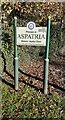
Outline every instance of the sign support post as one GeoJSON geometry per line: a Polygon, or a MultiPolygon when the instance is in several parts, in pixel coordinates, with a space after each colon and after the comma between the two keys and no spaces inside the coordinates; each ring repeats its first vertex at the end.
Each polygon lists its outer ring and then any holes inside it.
{"type": "Polygon", "coordinates": [[[48,84],[48,71],[49,61],[48,57],[49,53],[49,48],[50,36],[50,21],[51,23],[50,19],[50,15],[48,18],[48,22],[47,33],[46,46],[45,54],[45,58],[44,71],[44,81],[43,86],[44,84],[43,90],[44,88],[44,94],[47,94],[48,84]]]}
{"type": "Polygon", "coordinates": [[[18,90],[18,57],[17,44],[16,33],[17,21],[17,17],[14,17],[14,72],[15,84],[15,90],[18,90]]]}
{"type": "Polygon", "coordinates": [[[42,46],[42,45],[46,46],[45,54],[45,58],[44,71],[44,85],[43,83],[44,94],[47,94],[48,84],[48,73],[49,61],[48,57],[49,53],[49,49],[50,35],[50,22],[51,24],[50,15],[48,18],[48,22],[47,29],[45,26],[44,28],[40,27],[39,28],[35,26],[35,23],[31,22],[30,21],[27,25],[27,27],[22,27],[24,28],[18,27],[17,26],[17,17],[14,17],[14,72],[15,84],[14,82],[15,86],[15,90],[18,90],[18,54],[17,45],[32,45],[30,46],[38,45],[42,46]],[[47,32],[47,37],[46,34],[46,30],[47,32]],[[28,32],[31,31],[31,33],[28,32]],[[24,34],[23,32],[24,30],[24,34]]]}

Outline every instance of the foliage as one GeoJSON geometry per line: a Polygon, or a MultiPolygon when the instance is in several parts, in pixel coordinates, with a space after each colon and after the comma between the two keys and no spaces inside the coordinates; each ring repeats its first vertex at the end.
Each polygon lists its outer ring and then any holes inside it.
{"type": "Polygon", "coordinates": [[[30,119],[31,118],[47,118],[47,119],[49,118],[54,119],[52,118],[62,119],[60,118],[65,119],[65,106],[64,101],[65,103],[65,97],[63,97],[57,93],[54,92],[54,93],[50,95],[50,94],[46,96],[44,95],[39,91],[40,92],[34,91],[36,90],[32,88],[32,90],[30,87],[26,86],[22,89],[21,88],[21,92],[16,92],[8,87],[7,85],[3,84],[2,89],[2,105],[3,103],[2,107],[3,105],[2,111],[3,109],[3,116],[6,118],[14,119],[13,118],[16,120],[26,118],[30,119]]]}
{"type": "Polygon", "coordinates": [[[15,4],[8,2],[10,3],[4,3],[6,2],[2,3],[2,12],[4,12],[4,14],[5,14],[7,18],[5,18],[9,21],[8,22],[10,26],[13,22],[12,21],[14,16],[17,16],[19,19],[19,23],[20,25],[20,20],[22,20],[21,23],[21,25],[27,24],[25,23],[31,20],[33,20],[36,24],[44,26],[42,25],[46,24],[47,18],[50,14],[52,22],[61,22],[61,19],[63,19],[65,9],[64,11],[64,3],[59,3],[49,2],[43,3],[45,2],[37,2],[39,3],[35,2],[37,3],[32,2],[24,3],[26,2],[20,3],[22,2],[16,2],[15,4]]]}
{"type": "MultiPolygon", "coordinates": [[[[61,49],[65,42],[64,39],[65,39],[64,36],[64,29],[63,32],[61,28],[62,26],[62,20],[64,21],[64,16],[65,10],[64,5],[65,5],[63,1],[63,3],[47,2],[43,3],[45,2],[35,2],[37,3],[31,2],[27,2],[29,3],[23,2],[24,3],[18,2],[14,3],[10,2],[2,2],[2,6],[1,4],[2,10],[2,52],[3,52],[5,57],[7,61],[10,61],[9,58],[12,59],[14,54],[14,48],[13,31],[13,22],[14,16],[17,16],[18,20],[18,26],[26,26],[29,21],[33,21],[35,22],[37,26],[47,26],[47,18],[50,14],[51,18],[51,31],[50,48],[50,54],[49,58],[50,57],[54,54],[58,55],[59,51],[59,49],[61,49]],[[5,35],[7,34],[8,36],[5,35]],[[61,35],[62,33],[62,37],[61,35]]],[[[27,61],[31,61],[31,59],[35,59],[37,58],[38,60],[39,56],[44,56],[45,50],[45,48],[41,47],[29,47],[25,46],[27,47],[18,47],[18,51],[20,60],[25,61],[25,63],[27,58],[27,61]],[[20,56],[22,55],[23,57],[20,56]],[[24,55],[25,53],[25,57],[24,55]]],[[[64,22],[63,23],[64,26],[64,22]]],[[[9,62],[8,63],[9,65],[9,62]]]]}
{"type": "MultiPolygon", "coordinates": [[[[11,71],[12,74],[12,70],[11,67],[13,63],[14,48],[13,31],[13,22],[14,16],[17,16],[18,20],[18,26],[26,26],[27,22],[28,22],[31,20],[33,20],[36,24],[38,26],[46,26],[47,24],[47,18],[49,14],[51,17],[51,29],[50,56],[53,56],[53,52],[54,53],[58,54],[59,50],[63,46],[65,42],[64,39],[65,39],[64,32],[64,24],[65,24],[63,21],[63,29],[62,26],[62,20],[64,21],[65,7],[65,3],[45,2],[47,3],[40,2],[36,3],[30,2],[32,3],[27,3],[23,2],[23,3],[18,2],[14,3],[8,2],[3,2],[2,5],[2,46],[2,53],[4,54],[5,60],[4,58],[2,59],[8,63],[7,66],[10,65],[9,68],[11,71]],[[62,36],[60,35],[63,34],[62,36]]],[[[65,119],[65,96],[60,95],[56,92],[54,92],[46,96],[44,95],[39,91],[35,91],[35,89],[28,87],[30,86],[25,85],[22,89],[17,92],[3,83],[2,88],[2,103],[3,119],[14,119],[16,120],[26,118],[30,119],[31,118],[43,118],[41,119],[47,118],[52,118],[63,119],[61,120],[65,119]]],[[[29,60],[32,64],[34,59],[38,59],[37,60],[43,56],[45,51],[45,47],[44,49],[41,47],[27,47],[22,46],[24,47],[18,47],[18,52],[20,61],[25,64],[24,68],[28,67],[28,70],[33,71],[33,75],[34,73],[40,75],[37,73],[35,73],[35,69],[39,69],[37,68],[43,67],[42,64],[43,64],[41,61],[41,66],[38,62],[38,66],[34,61],[34,66],[33,64],[31,65],[31,63],[29,68],[28,64],[29,60]],[[30,69],[31,67],[34,68],[34,71],[30,69]],[[27,67],[26,65],[27,63],[27,67]],[[36,64],[36,68],[35,67],[36,64]]],[[[49,73],[57,76],[57,71],[59,71],[59,69],[57,69],[56,73],[54,72],[52,66],[51,69],[52,73],[49,73]]],[[[25,79],[23,75],[22,77],[23,81],[25,79]]],[[[24,65],[20,65],[21,68],[24,65]]],[[[64,66],[62,70],[64,71],[64,66]]],[[[40,69],[38,70],[41,72],[42,72],[40,69]]],[[[11,79],[9,78],[8,78],[9,80],[11,79]]],[[[63,83],[64,85],[64,80],[63,83]]],[[[59,65],[58,63],[57,65],[59,65]]],[[[62,63],[61,65],[63,65],[62,63]]],[[[54,78],[52,79],[54,80],[54,78]]],[[[52,81],[54,82],[56,81],[52,81]]],[[[7,80],[7,77],[6,78],[7,80]]],[[[29,81],[29,78],[28,79],[29,81]]],[[[58,80],[59,82],[59,79],[58,80]]],[[[32,81],[31,82],[32,84],[32,81]]]]}

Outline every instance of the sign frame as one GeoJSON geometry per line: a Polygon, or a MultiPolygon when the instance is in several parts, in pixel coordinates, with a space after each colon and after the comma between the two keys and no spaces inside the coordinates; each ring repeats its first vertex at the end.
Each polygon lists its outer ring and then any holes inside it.
{"type": "MultiPolygon", "coordinates": [[[[48,75],[49,61],[49,57],[48,59],[49,53],[49,47],[50,37],[50,33],[51,19],[49,15],[48,17],[47,26],[47,30],[46,41],[45,54],[45,58],[44,62],[45,60],[44,65],[44,73],[43,86],[43,90],[44,94],[47,94],[48,92],[48,75]]],[[[16,30],[17,26],[17,17],[14,17],[14,75],[15,81],[14,79],[15,90],[18,90],[18,56],[17,43],[17,34],[16,30]]],[[[30,27],[29,24],[27,26],[31,28],[29,29],[33,29],[34,26],[30,27]]]]}
{"type": "Polygon", "coordinates": [[[31,23],[30,21],[27,25],[27,27],[16,27],[16,33],[17,37],[16,35],[17,39],[17,45],[23,45],[36,46],[46,46],[46,37],[47,31],[47,27],[36,27],[35,23],[31,21],[31,23]]]}

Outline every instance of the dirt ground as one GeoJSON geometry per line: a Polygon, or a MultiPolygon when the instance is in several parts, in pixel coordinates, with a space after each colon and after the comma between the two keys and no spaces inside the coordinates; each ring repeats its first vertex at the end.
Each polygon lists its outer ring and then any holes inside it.
{"type": "MultiPolygon", "coordinates": [[[[36,60],[38,61],[33,60],[29,63],[31,64],[24,64],[24,67],[20,61],[19,66],[19,90],[23,89],[24,86],[27,85],[36,89],[37,90],[41,90],[39,91],[43,92],[43,88],[44,74],[44,58],[40,59],[42,60],[36,60]],[[24,68],[23,70],[21,69],[24,68]]],[[[65,57],[56,57],[58,58],[54,58],[50,63],[49,61],[49,69],[48,84],[48,92],[51,93],[53,91],[55,91],[59,93],[60,94],[65,95],[65,57]]],[[[8,72],[7,69],[4,73],[3,71],[2,82],[4,82],[10,86],[12,90],[12,87],[14,90],[14,75],[12,73],[13,70],[9,70],[8,72]]]]}

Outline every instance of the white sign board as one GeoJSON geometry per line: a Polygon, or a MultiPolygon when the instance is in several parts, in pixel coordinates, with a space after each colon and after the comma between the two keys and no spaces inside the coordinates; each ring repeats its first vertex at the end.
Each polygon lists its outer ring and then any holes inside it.
{"type": "Polygon", "coordinates": [[[36,46],[46,46],[46,39],[47,27],[36,27],[34,22],[29,22],[27,25],[27,27],[16,27],[16,31],[17,35],[16,33],[17,37],[16,35],[17,41],[17,45],[23,45],[36,46]]]}

